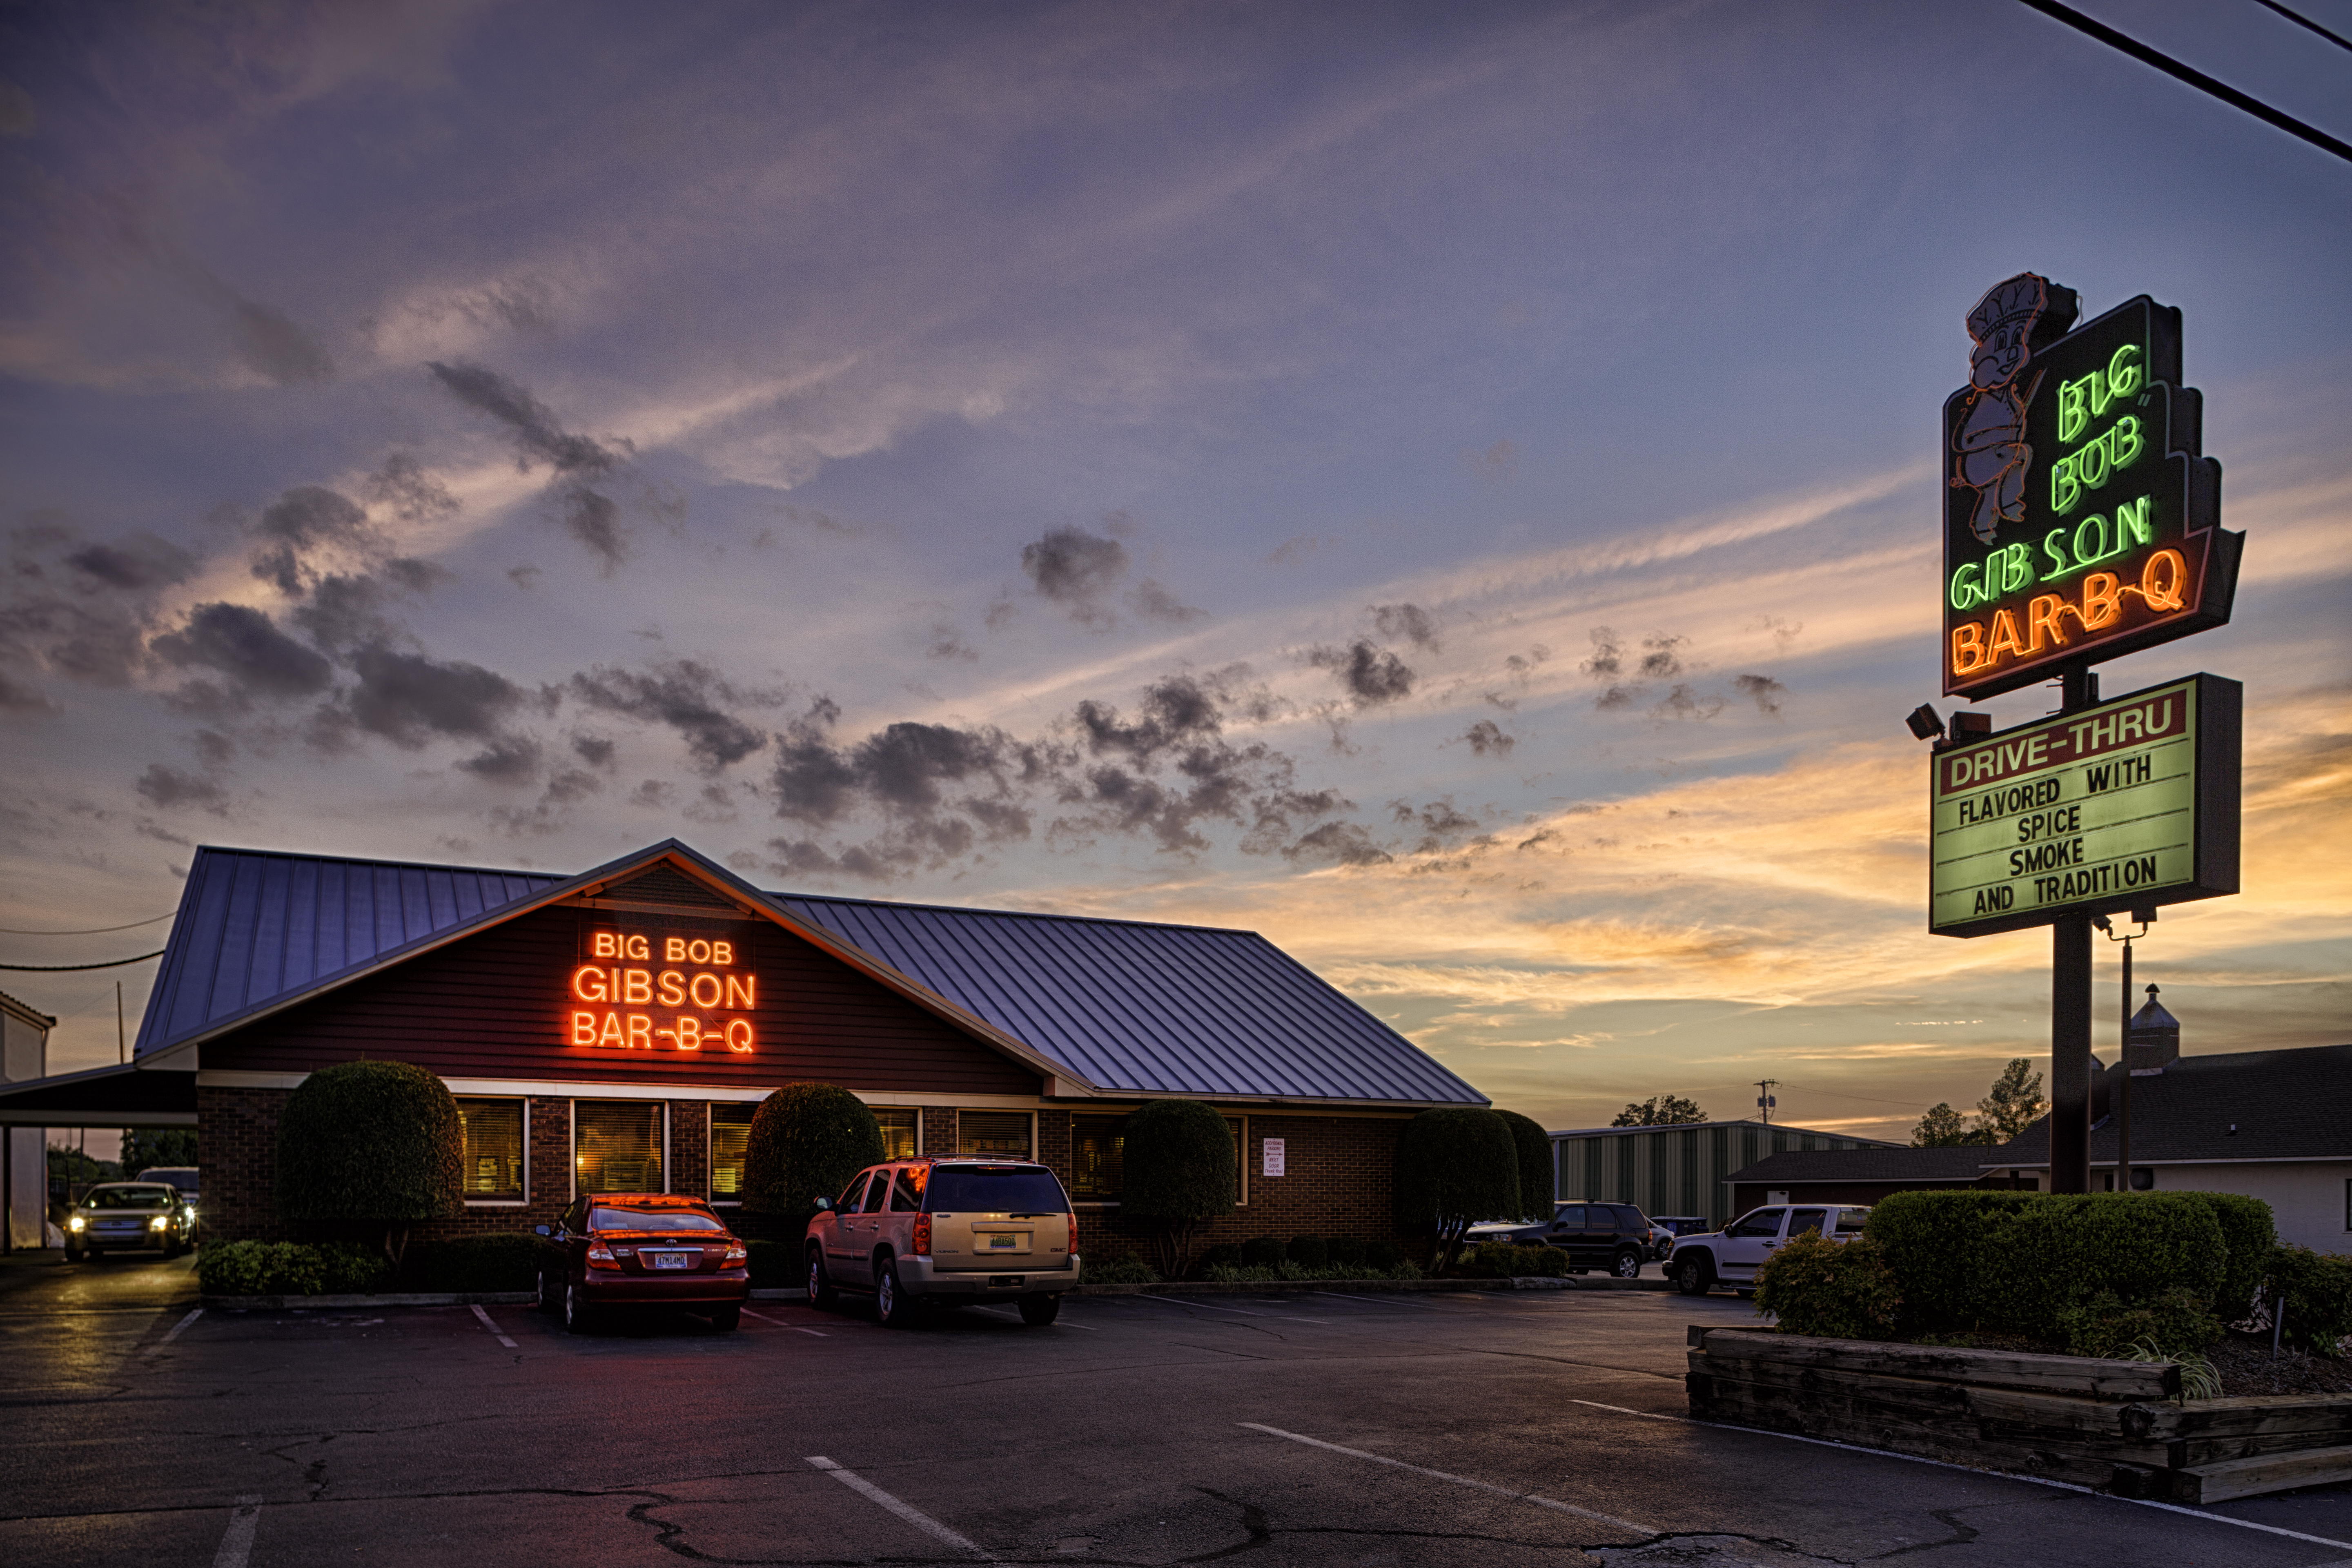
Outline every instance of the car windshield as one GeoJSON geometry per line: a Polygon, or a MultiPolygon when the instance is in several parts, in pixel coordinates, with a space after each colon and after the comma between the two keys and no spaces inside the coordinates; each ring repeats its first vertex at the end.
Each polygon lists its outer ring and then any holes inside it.
{"type": "Polygon", "coordinates": [[[591,1209],[589,1227],[592,1231],[685,1231],[717,1232],[726,1228],[713,1215],[697,1210],[675,1207],[635,1208],[598,1205],[591,1209]]]}
{"type": "Polygon", "coordinates": [[[184,1196],[194,1197],[199,1192],[199,1173],[197,1168],[152,1168],[140,1173],[139,1179],[142,1182],[163,1183],[171,1184],[184,1196]]]}
{"type": "Polygon", "coordinates": [[[160,1210],[171,1207],[176,1195],[169,1188],[151,1187],[102,1187],[90,1191],[84,1199],[84,1206],[90,1209],[139,1210],[160,1210]]]}
{"type": "Polygon", "coordinates": [[[970,1212],[1009,1214],[1058,1214],[1067,1211],[1069,1204],[1056,1177],[1049,1171],[1036,1167],[933,1167],[925,1194],[927,1206],[934,1215],[970,1212]]]}

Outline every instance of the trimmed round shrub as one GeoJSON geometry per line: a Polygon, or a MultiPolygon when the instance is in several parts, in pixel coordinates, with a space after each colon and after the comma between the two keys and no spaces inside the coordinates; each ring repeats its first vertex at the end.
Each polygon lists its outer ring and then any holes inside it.
{"type": "Polygon", "coordinates": [[[2323,1356],[2338,1357],[2347,1354],[2346,1340],[2352,1335],[2352,1257],[2320,1253],[2296,1244],[2277,1245],[2269,1256],[2267,1271],[2273,1295],[2284,1299],[2285,1314],[2281,1335],[2285,1342],[2323,1356]]]}
{"type": "Polygon", "coordinates": [[[797,1082],[778,1088],[759,1105],[747,1138],[742,1201],[749,1211],[780,1216],[803,1226],[814,1213],[817,1197],[835,1197],[860,1171],[885,1161],[886,1151],[877,1118],[862,1100],[846,1089],[826,1083],[797,1082]]]}
{"type": "Polygon", "coordinates": [[[1517,1112],[1499,1110],[1495,1112],[1510,1131],[1516,1152],[1521,1208],[1516,1217],[1528,1221],[1549,1220],[1554,1211],[1555,1189],[1553,1148],[1548,1133],[1536,1121],[1517,1112]]]}
{"type": "Polygon", "coordinates": [[[1394,1271],[1404,1260],[1402,1247],[1395,1241],[1383,1239],[1367,1242],[1364,1247],[1363,1263],[1368,1269],[1383,1274],[1394,1271]]]}
{"type": "Polygon", "coordinates": [[[2160,1292],[2152,1301],[2129,1306],[2113,1290],[2099,1290],[2085,1303],[2060,1313],[2060,1329],[2067,1350],[2075,1355],[2113,1358],[2137,1343],[2163,1356],[2196,1352],[2223,1334],[2223,1326],[2193,1290],[2175,1289],[2160,1292]]]}
{"type": "Polygon", "coordinates": [[[2265,1201],[2241,1194],[2220,1193],[2195,1193],[2182,1194],[2201,1200],[2212,1212],[2222,1231],[2228,1253],[2223,1279],[2213,1298],[2213,1312],[2225,1322],[2243,1321],[2253,1314],[2254,1300],[2266,1275],[2277,1240],[2273,1213],[2265,1201]]]}
{"type": "Polygon", "coordinates": [[[1319,1269],[1328,1267],[1330,1262],[1328,1242],[1323,1237],[1302,1235],[1290,1239],[1285,1249],[1285,1255],[1289,1261],[1304,1268],[1319,1269]]]}
{"type": "Polygon", "coordinates": [[[1864,1236],[1843,1243],[1828,1240],[1815,1231],[1784,1243],[1757,1271],[1757,1312],[1776,1314],[1780,1333],[1858,1340],[1885,1340],[1895,1337],[1903,1299],[1884,1248],[1864,1236]]]}
{"type": "Polygon", "coordinates": [[[1360,1238],[1334,1237],[1327,1239],[1327,1255],[1330,1266],[1352,1269],[1365,1266],[1366,1243],[1360,1238]]]}
{"type": "Polygon", "coordinates": [[[1240,1245],[1239,1266],[1249,1268],[1274,1268],[1286,1259],[1286,1247],[1278,1237],[1262,1237],[1248,1239],[1240,1245]]]}
{"type": "Polygon", "coordinates": [[[1153,1232],[1158,1268],[1164,1278],[1181,1279],[1189,1268],[1193,1239],[1204,1224],[1234,1211],[1236,1166],[1233,1131],[1223,1116],[1205,1102],[1164,1098],[1147,1102],[1126,1119],[1123,1129],[1123,1189],[1120,1195],[1121,1218],[1144,1222],[1153,1232]]]}
{"type": "Polygon", "coordinates": [[[380,1236],[386,1260],[398,1268],[410,1223],[462,1215],[463,1132],[457,1103],[440,1079],[423,1068],[406,1062],[362,1060],[332,1065],[311,1073],[290,1095],[279,1117],[275,1198],[279,1217],[364,1227],[380,1236]]]}
{"type": "Polygon", "coordinates": [[[1421,1111],[1408,1125],[1399,1150],[1397,1192],[1401,1217],[1406,1225],[1433,1233],[1437,1268],[1451,1267],[1470,1225],[1488,1220],[1514,1218],[1521,1201],[1517,1155],[1510,1130],[1500,1116],[1486,1108],[1449,1107],[1421,1111]]]}

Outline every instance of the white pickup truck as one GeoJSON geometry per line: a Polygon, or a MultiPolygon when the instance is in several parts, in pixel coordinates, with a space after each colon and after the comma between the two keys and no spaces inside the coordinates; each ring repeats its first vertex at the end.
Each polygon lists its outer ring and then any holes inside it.
{"type": "Polygon", "coordinates": [[[1683,1295],[1703,1295],[1715,1289],[1731,1289],[1743,1296],[1753,1295],[1758,1269],[1781,1245],[1813,1229],[1832,1241],[1842,1242],[1861,1235],[1868,1210],[1862,1206],[1774,1205],[1748,1211],[1718,1231],[1679,1237],[1666,1262],[1666,1273],[1683,1295]]]}

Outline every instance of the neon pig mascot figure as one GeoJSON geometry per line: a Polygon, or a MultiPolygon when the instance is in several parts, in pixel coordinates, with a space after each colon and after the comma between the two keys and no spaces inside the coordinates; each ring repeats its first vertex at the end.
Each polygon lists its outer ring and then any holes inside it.
{"type": "Polygon", "coordinates": [[[2042,316],[2051,308],[2050,287],[2043,278],[2025,272],[1992,287],[1969,313],[1966,325],[1973,342],[1969,405],[1954,441],[1957,452],[1951,486],[1979,491],[1969,527],[1979,542],[1995,543],[2000,524],[2021,522],[2024,514],[2023,491],[2033,452],[2024,440],[2026,410],[2039,386],[2040,375],[2020,395],[2017,383],[2031,356],[2029,342],[2042,316]]]}

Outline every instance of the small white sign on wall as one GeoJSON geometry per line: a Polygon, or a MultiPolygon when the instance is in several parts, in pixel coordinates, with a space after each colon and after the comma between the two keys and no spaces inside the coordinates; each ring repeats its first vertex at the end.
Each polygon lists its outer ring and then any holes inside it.
{"type": "Polygon", "coordinates": [[[1263,1175],[1269,1177],[1279,1177],[1285,1175],[1286,1155],[1286,1142],[1284,1139],[1267,1138],[1263,1141],[1263,1175]]]}

